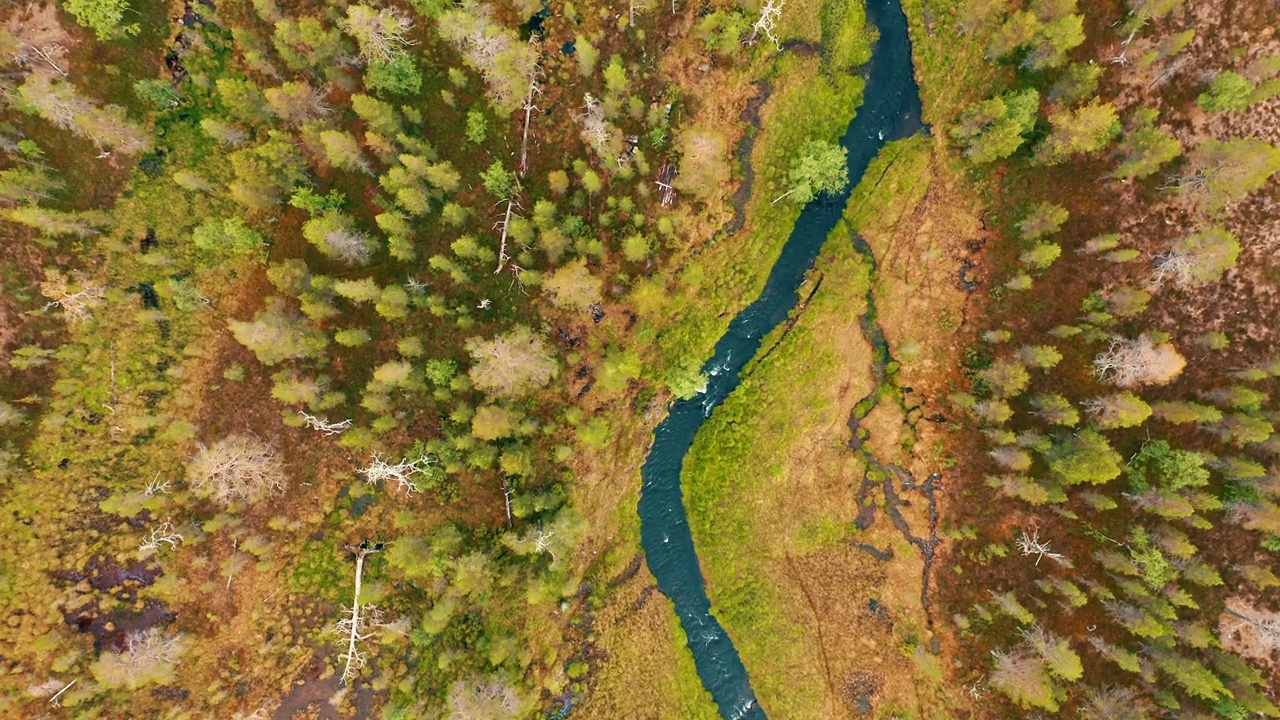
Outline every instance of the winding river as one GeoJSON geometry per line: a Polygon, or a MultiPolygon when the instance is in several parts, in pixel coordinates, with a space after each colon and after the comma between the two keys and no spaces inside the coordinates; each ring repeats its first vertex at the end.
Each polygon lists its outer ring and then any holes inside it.
{"type": "Polygon", "coordinates": [[[866,77],[863,101],[840,143],[847,148],[850,186],[837,196],[820,199],[805,207],[769,275],[761,295],[734,318],[703,369],[710,379],[703,394],[674,403],[667,418],[657,426],[653,443],[642,469],[643,486],[639,506],[643,550],[660,591],[672,600],[689,643],[701,681],[715,699],[723,718],[760,720],[766,717],[755,698],[746,670],[730,638],[712,614],[685,511],[680,482],[683,461],[702,422],[740,383],[739,372],[758,350],[762,338],[786,318],[799,299],[797,289],[844,210],[850,193],[885,142],[908,136],[921,128],[919,92],[914,77],[906,19],[898,0],[866,0],[867,17],[880,31],[869,62],[863,69],[866,77]]]}

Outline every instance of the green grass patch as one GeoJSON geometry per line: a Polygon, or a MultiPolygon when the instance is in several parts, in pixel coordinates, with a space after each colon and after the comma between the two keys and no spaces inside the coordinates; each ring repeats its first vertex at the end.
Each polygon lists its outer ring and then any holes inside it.
{"type": "Polygon", "coordinates": [[[715,613],[733,637],[763,704],[773,713],[788,718],[822,717],[825,687],[819,670],[795,640],[801,630],[794,612],[764,571],[775,556],[814,549],[816,541],[833,536],[830,519],[818,516],[792,534],[774,538],[759,526],[760,518],[785,501],[775,489],[788,470],[782,463],[805,428],[825,425],[843,409],[832,407],[829,387],[845,349],[824,324],[835,317],[846,323],[859,312],[869,279],[867,263],[849,245],[846,234],[837,228],[819,261],[826,279],[795,327],[702,427],[686,460],[683,482],[691,525],[705,571],[715,613]]]}

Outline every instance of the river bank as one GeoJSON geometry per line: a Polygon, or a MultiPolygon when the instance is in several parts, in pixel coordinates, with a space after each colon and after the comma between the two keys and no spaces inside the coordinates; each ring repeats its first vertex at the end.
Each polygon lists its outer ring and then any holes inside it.
{"type": "MultiPolygon", "coordinates": [[[[710,690],[725,718],[765,718],[752,690],[746,669],[710,608],[684,507],[679,481],[685,455],[705,418],[740,384],[739,373],[760,347],[760,341],[784,320],[799,300],[798,288],[842,211],[851,187],[838,197],[821,199],[804,208],[759,297],[730,323],[728,332],[717,342],[715,355],[702,368],[708,379],[706,388],[695,397],[678,401],[655,431],[655,440],[642,471],[644,483],[639,507],[643,547],[660,590],[674,601],[704,685],[710,690]]],[[[919,130],[919,101],[914,82],[906,20],[899,7],[887,0],[875,0],[867,5],[868,18],[879,34],[866,69],[863,102],[841,141],[849,152],[850,179],[855,186],[884,142],[919,130]]],[[[703,543],[722,546],[738,535],[739,522],[707,523],[705,514],[720,501],[715,492],[710,499],[690,494],[688,504],[697,519],[701,512],[703,543]]],[[[727,617],[741,604],[732,602],[718,606],[718,614],[727,617]]],[[[769,587],[753,587],[751,594],[769,594],[769,587]]]]}

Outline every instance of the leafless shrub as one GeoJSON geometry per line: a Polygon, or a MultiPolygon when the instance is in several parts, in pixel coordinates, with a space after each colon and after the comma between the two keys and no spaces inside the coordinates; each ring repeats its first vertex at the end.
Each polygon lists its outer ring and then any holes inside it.
{"type": "Polygon", "coordinates": [[[183,541],[183,536],[176,532],[171,522],[165,521],[162,525],[152,530],[150,534],[139,546],[139,550],[145,554],[151,554],[159,551],[162,545],[166,545],[170,550],[183,541]]]}
{"type": "Polygon", "coordinates": [[[1155,344],[1149,335],[1144,334],[1135,339],[1129,339],[1117,336],[1113,338],[1109,348],[1095,357],[1093,364],[1095,374],[1121,387],[1133,387],[1143,385],[1165,385],[1179,374],[1187,362],[1170,343],[1155,344]]]}
{"type": "Polygon", "coordinates": [[[208,446],[201,445],[197,453],[188,464],[187,473],[188,482],[196,493],[225,506],[238,501],[255,502],[272,490],[284,490],[284,477],[282,467],[273,447],[253,436],[233,434],[208,446]]]}
{"type": "Polygon", "coordinates": [[[426,456],[413,460],[403,459],[394,465],[382,459],[380,455],[375,454],[372,459],[370,465],[357,471],[369,484],[378,485],[387,481],[396,481],[397,487],[411,493],[420,492],[421,488],[414,480],[415,476],[423,474],[433,463],[433,459],[426,456]]]}
{"type": "Polygon", "coordinates": [[[162,629],[154,627],[146,630],[132,633],[126,636],[123,647],[117,652],[104,653],[90,668],[97,681],[107,687],[123,687],[134,689],[151,683],[166,684],[172,680],[184,647],[181,633],[166,637],[162,629]]]}
{"type": "Polygon", "coordinates": [[[450,713],[446,716],[450,720],[509,720],[516,717],[520,711],[522,703],[515,689],[495,678],[489,677],[457,681],[451,686],[446,701],[450,713]]]}
{"type": "Polygon", "coordinates": [[[1041,559],[1048,558],[1059,564],[1066,564],[1067,560],[1064,555],[1050,551],[1049,541],[1041,541],[1038,537],[1038,529],[1033,529],[1033,533],[1029,537],[1024,530],[1016,541],[1016,545],[1023,556],[1036,555],[1036,560],[1035,564],[1038,565],[1041,559]]]}

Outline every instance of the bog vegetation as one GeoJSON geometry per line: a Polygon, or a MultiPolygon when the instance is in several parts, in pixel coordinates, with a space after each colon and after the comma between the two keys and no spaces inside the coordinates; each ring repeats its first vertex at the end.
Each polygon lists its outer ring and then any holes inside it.
{"type": "MultiPolygon", "coordinates": [[[[706,383],[701,364],[734,312],[756,296],[801,206],[849,182],[839,137],[858,101],[871,40],[859,2],[392,2],[46,0],[0,8],[0,214],[4,227],[0,410],[0,604],[7,629],[0,711],[7,715],[290,717],[327,702],[346,716],[485,718],[605,716],[627,703],[605,665],[642,655],[673,658],[657,675],[626,681],[673,690],[635,715],[688,718],[711,713],[673,619],[644,638],[597,633],[596,617],[639,614],[648,592],[621,610],[617,590],[641,570],[634,516],[636,446],[671,397],[694,397],[706,383]]],[[[1272,2],[978,0],[906,3],[936,153],[988,208],[982,323],[962,357],[950,359],[950,473],[939,590],[948,686],[980,717],[1280,717],[1275,694],[1280,497],[1274,249],[1280,64],[1272,2]]],[[[760,687],[796,688],[786,664],[810,651],[764,635],[739,643],[760,687]]],[[[714,426],[699,470],[727,487],[735,484],[733,416],[714,426]]],[[[729,627],[788,628],[747,584],[727,591],[729,627]]],[[[848,312],[837,291],[864,299],[866,266],[846,253],[813,314],[848,312]]],[[[754,519],[737,512],[713,550],[740,561],[754,519]]],[[[800,362],[792,344],[774,362],[800,362]]],[[[815,384],[833,359],[811,364],[815,384]]]]}

